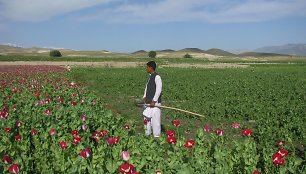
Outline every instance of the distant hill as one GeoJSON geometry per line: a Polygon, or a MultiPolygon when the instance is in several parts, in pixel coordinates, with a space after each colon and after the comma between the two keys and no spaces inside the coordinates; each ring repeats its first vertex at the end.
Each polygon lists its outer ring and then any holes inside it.
{"type": "Polygon", "coordinates": [[[222,56],[237,56],[234,54],[220,49],[214,48],[212,49],[206,50],[205,53],[213,55],[222,56]]]}
{"type": "Polygon", "coordinates": [[[2,53],[14,51],[18,51],[23,50],[23,49],[24,48],[10,45],[0,45],[0,53],[2,53]]]}
{"type": "Polygon", "coordinates": [[[144,50],[139,50],[137,51],[130,54],[147,54],[148,52],[144,50]]]}
{"type": "Polygon", "coordinates": [[[197,48],[185,48],[177,51],[180,52],[186,52],[199,53],[205,53],[205,51],[201,49],[197,48]]]}
{"type": "Polygon", "coordinates": [[[168,53],[175,52],[175,50],[169,49],[165,49],[163,50],[157,50],[156,52],[168,53]]]}
{"type": "Polygon", "coordinates": [[[48,48],[46,47],[42,48],[38,47],[26,48],[15,46],[12,44],[7,45],[3,44],[0,44],[0,53],[20,53],[18,54],[27,53],[44,53],[48,52],[53,49],[57,49],[63,51],[74,51],[70,49],[58,48],[48,48]]]}
{"type": "MultiPolygon", "coordinates": [[[[179,50],[166,49],[162,50],[156,50],[157,54],[157,58],[161,57],[165,57],[182,58],[187,53],[191,55],[195,58],[220,57],[220,56],[229,57],[233,57],[238,56],[240,57],[245,56],[258,57],[281,56],[290,56],[295,55],[302,56],[306,56],[306,44],[290,44],[283,46],[265,47],[261,48],[256,51],[248,51],[243,53],[237,54],[232,53],[221,49],[215,48],[207,50],[203,50],[199,48],[186,48],[179,50]]],[[[31,56],[29,55],[38,56],[49,56],[49,52],[53,49],[59,49],[63,56],[74,57],[86,57],[90,56],[95,57],[147,57],[149,52],[145,50],[139,50],[135,52],[131,53],[118,53],[105,50],[91,51],[85,51],[68,49],[60,48],[44,47],[40,48],[40,47],[25,48],[18,46],[14,44],[0,44],[0,55],[24,55],[31,56]]]]}
{"type": "Polygon", "coordinates": [[[246,52],[244,53],[238,54],[238,56],[245,56],[260,57],[268,57],[283,56],[289,56],[287,55],[281,54],[271,53],[267,53],[253,52],[246,52]]]}
{"type": "Polygon", "coordinates": [[[285,45],[279,46],[274,46],[262,47],[255,50],[253,51],[256,52],[271,53],[284,54],[289,55],[306,56],[306,44],[289,44],[285,45]]]}

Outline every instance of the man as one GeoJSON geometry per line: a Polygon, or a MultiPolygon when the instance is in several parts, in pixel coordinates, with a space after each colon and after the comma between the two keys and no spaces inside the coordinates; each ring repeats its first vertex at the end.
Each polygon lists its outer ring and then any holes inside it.
{"type": "Polygon", "coordinates": [[[161,129],[161,110],[156,106],[161,106],[162,85],[162,81],[160,75],[158,75],[155,71],[156,67],[156,63],[153,61],[147,62],[147,66],[146,71],[150,74],[144,93],[143,100],[145,104],[149,104],[150,107],[145,107],[145,110],[143,111],[145,127],[146,131],[145,130],[146,135],[150,135],[153,129],[153,134],[155,138],[159,138],[160,137],[161,129]]]}

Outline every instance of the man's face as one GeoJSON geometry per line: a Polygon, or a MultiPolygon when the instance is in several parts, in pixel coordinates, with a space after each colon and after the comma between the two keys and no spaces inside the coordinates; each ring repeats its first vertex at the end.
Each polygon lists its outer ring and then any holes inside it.
{"type": "Polygon", "coordinates": [[[146,69],[147,73],[151,73],[152,71],[152,67],[147,66],[146,69]]]}

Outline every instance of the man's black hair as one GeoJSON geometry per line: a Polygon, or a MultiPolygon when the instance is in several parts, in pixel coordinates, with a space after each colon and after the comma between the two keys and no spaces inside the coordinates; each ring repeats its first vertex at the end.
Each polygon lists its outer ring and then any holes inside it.
{"type": "Polygon", "coordinates": [[[156,63],[153,61],[149,61],[147,64],[148,67],[152,67],[155,72],[156,67],[156,63]]]}

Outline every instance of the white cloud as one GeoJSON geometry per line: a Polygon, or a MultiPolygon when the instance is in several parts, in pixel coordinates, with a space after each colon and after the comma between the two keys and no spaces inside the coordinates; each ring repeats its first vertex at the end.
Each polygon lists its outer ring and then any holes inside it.
{"type": "Polygon", "coordinates": [[[78,16],[82,20],[95,20],[107,22],[130,23],[160,23],[167,22],[190,21],[226,22],[249,22],[264,21],[268,20],[294,16],[306,16],[306,0],[155,0],[151,1],[147,0],[141,2],[134,0],[54,0],[50,1],[44,0],[0,0],[0,16],[5,16],[13,20],[28,21],[40,21],[47,20],[54,16],[62,15],[66,13],[79,10],[90,7],[95,7],[98,5],[105,4],[102,8],[94,10],[85,16],[78,16]]]}
{"type": "Polygon", "coordinates": [[[142,23],[156,23],[165,22],[188,21],[194,21],[223,22],[249,22],[264,21],[268,20],[294,16],[306,16],[306,0],[226,0],[163,0],[156,3],[144,4],[123,4],[111,9],[102,10],[96,14],[84,17],[81,19],[98,19],[109,22],[142,23]]]}
{"type": "Polygon", "coordinates": [[[0,0],[0,15],[8,18],[13,20],[22,21],[42,21],[47,20],[54,16],[61,15],[70,12],[75,11],[86,8],[91,7],[111,1],[112,0],[0,0]]]}

